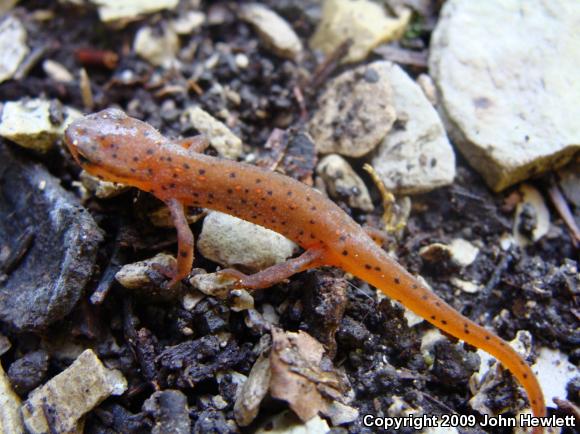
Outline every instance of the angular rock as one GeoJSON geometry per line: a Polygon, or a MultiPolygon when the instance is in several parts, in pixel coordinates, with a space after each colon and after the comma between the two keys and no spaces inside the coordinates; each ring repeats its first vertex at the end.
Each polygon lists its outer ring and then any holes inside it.
{"type": "Polygon", "coordinates": [[[25,57],[29,53],[29,49],[26,43],[27,35],[26,30],[20,21],[15,16],[7,15],[0,23],[0,83],[12,78],[25,57]]]}
{"type": "Polygon", "coordinates": [[[493,0],[482,2],[466,0],[450,0],[445,3],[431,41],[429,68],[441,94],[441,103],[453,140],[474,168],[478,170],[492,189],[498,191],[534,175],[564,165],[580,148],[580,81],[577,76],[580,62],[580,34],[578,30],[580,19],[580,2],[573,0],[559,0],[548,2],[537,0],[493,0]]]}
{"type": "Polygon", "coordinates": [[[455,175],[455,155],[438,114],[415,81],[408,76],[399,66],[389,62],[384,62],[384,73],[390,82],[393,90],[393,103],[397,116],[397,122],[384,138],[372,160],[372,165],[387,188],[401,194],[410,194],[424,192],[452,183],[455,175]]]}
{"type": "Polygon", "coordinates": [[[0,136],[27,148],[42,152],[48,151],[62,135],[67,126],[75,119],[81,117],[81,113],[73,109],[61,106],[59,102],[39,99],[25,99],[18,101],[5,102],[2,110],[0,122],[0,136]]]}
{"type": "Polygon", "coordinates": [[[140,28],[135,37],[133,47],[134,51],[141,57],[153,65],[165,68],[171,68],[177,64],[176,56],[179,49],[179,39],[176,33],[172,27],[166,26],[161,30],[151,27],[144,26],[140,28]]]}
{"type": "Polygon", "coordinates": [[[318,25],[316,32],[310,40],[311,48],[323,51],[327,56],[333,52],[348,39],[352,39],[352,44],[343,62],[356,62],[365,59],[373,48],[382,43],[398,39],[402,36],[411,17],[411,11],[405,8],[399,10],[399,16],[394,18],[388,16],[384,7],[376,2],[368,0],[324,0],[322,18],[318,25]]]}
{"type": "Polygon", "coordinates": [[[268,229],[223,213],[211,212],[204,220],[202,229],[197,246],[203,256],[226,267],[238,267],[249,272],[255,272],[284,261],[298,251],[296,244],[282,236],[268,229]]]}
{"type": "Polygon", "coordinates": [[[266,6],[256,3],[250,3],[240,6],[240,18],[248,22],[255,28],[263,42],[271,51],[280,56],[292,60],[298,60],[302,53],[303,48],[300,40],[288,22],[266,6]]]}
{"type": "Polygon", "coordinates": [[[0,363],[0,433],[20,434],[24,434],[25,431],[20,414],[20,406],[21,402],[19,397],[12,389],[8,378],[0,363]]]}
{"type": "Polygon", "coordinates": [[[82,419],[85,414],[111,395],[120,395],[127,389],[127,382],[119,371],[106,368],[91,349],[85,351],[65,370],[53,378],[43,386],[33,391],[21,409],[24,424],[29,432],[35,434],[51,432],[73,433],[82,432],[82,419]]]}
{"type": "Polygon", "coordinates": [[[207,137],[210,143],[218,152],[222,156],[226,158],[236,159],[242,154],[242,142],[227,126],[199,107],[195,106],[185,110],[182,116],[182,123],[189,124],[194,128],[207,137]]]}
{"type": "Polygon", "coordinates": [[[319,153],[337,153],[345,156],[360,157],[375,148],[391,129],[396,118],[396,113],[393,105],[393,91],[390,84],[388,73],[389,67],[386,62],[374,62],[346,72],[331,81],[318,100],[318,108],[309,122],[307,127],[315,142],[319,153]]]}
{"type": "Polygon", "coordinates": [[[138,19],[143,15],[160,11],[164,9],[174,9],[177,7],[179,0],[125,0],[121,1],[117,0],[89,0],[98,7],[98,11],[101,21],[108,23],[124,23],[138,19]]]}
{"type": "Polygon", "coordinates": [[[124,287],[144,297],[156,300],[164,300],[168,301],[173,300],[180,295],[180,289],[178,285],[173,288],[167,288],[163,286],[166,278],[160,270],[167,269],[175,269],[176,265],[176,261],[174,257],[168,254],[160,253],[153,257],[137,262],[124,265],[115,275],[115,279],[124,287]]]}
{"type": "Polygon", "coordinates": [[[347,198],[349,206],[369,212],[374,209],[367,187],[361,179],[348,163],[348,162],[338,155],[332,154],[323,158],[319,163],[316,169],[317,174],[322,178],[325,183],[326,188],[330,196],[334,198],[347,198]]]}
{"type": "Polygon", "coordinates": [[[98,245],[102,239],[102,233],[89,213],[81,206],[76,198],[60,186],[60,181],[55,178],[40,164],[32,164],[19,157],[5,145],[0,144],[0,231],[0,245],[8,246],[11,251],[12,261],[3,261],[0,277],[4,273],[4,279],[0,279],[0,319],[18,330],[42,330],[69,313],[78,301],[93,271],[98,245]]]}

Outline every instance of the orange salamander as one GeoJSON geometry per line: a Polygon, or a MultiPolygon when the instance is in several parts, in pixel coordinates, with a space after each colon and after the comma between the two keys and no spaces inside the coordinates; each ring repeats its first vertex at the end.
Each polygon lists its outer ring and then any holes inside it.
{"type": "Polygon", "coordinates": [[[540,386],[530,367],[504,340],[460,314],[405,270],[371,239],[367,233],[334,203],[309,187],[291,178],[250,165],[202,154],[208,142],[200,136],[179,140],[168,140],[148,124],[128,116],[118,109],[107,109],[74,121],[65,132],[65,140],[74,158],[88,172],[102,179],[127,184],[149,192],[169,206],[178,236],[177,268],[173,273],[171,284],[175,284],[190,273],[193,259],[193,236],[184,215],[184,206],[204,207],[227,213],[278,232],[300,245],[305,251],[300,256],[252,275],[245,275],[235,270],[221,271],[238,279],[236,286],[251,289],[265,288],[304,270],[324,265],[335,266],[366,281],[445,332],[491,354],[513,373],[526,390],[535,417],[546,417],[546,407],[540,386]]]}

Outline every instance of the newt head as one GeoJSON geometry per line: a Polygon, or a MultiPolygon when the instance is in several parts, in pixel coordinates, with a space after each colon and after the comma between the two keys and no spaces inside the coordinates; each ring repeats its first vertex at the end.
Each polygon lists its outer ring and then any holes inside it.
{"type": "Polygon", "coordinates": [[[128,180],[146,180],[149,176],[144,161],[149,156],[147,150],[156,148],[166,140],[151,126],[143,122],[128,116],[119,109],[109,108],[73,121],[64,132],[65,142],[73,157],[81,167],[91,174],[111,181],[124,182],[128,180]]]}

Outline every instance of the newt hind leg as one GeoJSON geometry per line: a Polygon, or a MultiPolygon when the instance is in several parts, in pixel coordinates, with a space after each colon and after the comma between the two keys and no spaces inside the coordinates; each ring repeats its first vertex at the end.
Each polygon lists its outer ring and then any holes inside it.
{"type": "Polygon", "coordinates": [[[235,285],[238,288],[253,290],[267,288],[300,272],[320,266],[324,251],[319,249],[307,250],[298,257],[290,259],[282,263],[274,265],[270,267],[251,275],[247,275],[235,269],[225,269],[218,272],[225,277],[232,277],[238,279],[235,285]]]}

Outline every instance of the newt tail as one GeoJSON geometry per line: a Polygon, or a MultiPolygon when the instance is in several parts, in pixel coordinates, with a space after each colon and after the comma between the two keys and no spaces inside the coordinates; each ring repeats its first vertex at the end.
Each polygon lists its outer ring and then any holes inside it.
{"type": "MultiPolygon", "coordinates": [[[[339,267],[378,288],[386,295],[396,300],[418,315],[446,333],[485,351],[493,356],[514,375],[526,391],[535,418],[547,416],[543,393],[536,377],[525,361],[510,345],[493,333],[485,329],[462,315],[449,305],[432,291],[428,289],[378,247],[369,243],[366,250],[353,252],[354,259],[348,259],[340,258],[339,267]],[[390,265],[384,268],[385,263],[390,265]]],[[[539,434],[543,432],[542,427],[537,427],[533,429],[533,434],[539,434]]]]}

